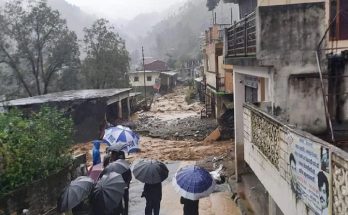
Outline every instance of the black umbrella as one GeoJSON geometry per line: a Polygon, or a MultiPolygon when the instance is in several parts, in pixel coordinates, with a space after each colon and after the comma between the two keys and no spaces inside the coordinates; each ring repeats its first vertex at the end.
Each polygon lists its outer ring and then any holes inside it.
{"type": "Polygon", "coordinates": [[[124,173],[128,170],[130,169],[130,165],[126,160],[122,159],[119,159],[109,164],[104,170],[104,174],[110,173],[111,172],[115,172],[119,174],[123,174],[124,173]]]}
{"type": "Polygon", "coordinates": [[[98,211],[98,214],[112,214],[117,208],[123,196],[126,184],[123,178],[120,174],[113,172],[110,173],[102,176],[102,177],[97,183],[92,192],[91,199],[91,203],[94,211],[98,211]]]}
{"type": "Polygon", "coordinates": [[[115,144],[111,144],[111,145],[107,147],[107,152],[117,151],[116,152],[122,151],[126,151],[126,152],[128,151],[127,146],[127,144],[125,143],[120,142],[120,143],[115,144]]]}
{"type": "Polygon", "coordinates": [[[156,160],[141,160],[135,164],[133,169],[133,173],[135,177],[135,178],[144,183],[151,184],[161,183],[161,182],[165,180],[168,176],[169,171],[165,164],[156,160]]]}
{"type": "Polygon", "coordinates": [[[61,213],[69,210],[75,207],[76,206],[86,198],[90,193],[94,185],[94,182],[92,178],[85,176],[80,176],[71,182],[64,190],[60,196],[57,203],[57,211],[61,213]]]}

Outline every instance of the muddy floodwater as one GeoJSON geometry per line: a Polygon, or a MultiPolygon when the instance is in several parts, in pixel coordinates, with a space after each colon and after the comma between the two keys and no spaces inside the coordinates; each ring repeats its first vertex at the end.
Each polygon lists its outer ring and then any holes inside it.
{"type": "MultiPolygon", "coordinates": [[[[217,165],[216,160],[220,160],[219,163],[224,165],[226,174],[230,175],[234,174],[233,151],[234,140],[218,141],[204,141],[204,138],[217,127],[215,119],[200,119],[200,112],[203,107],[199,102],[194,102],[188,105],[185,100],[185,95],[188,89],[187,87],[179,87],[173,93],[162,96],[156,96],[150,111],[146,112],[140,111],[132,116],[132,120],[136,126],[135,130],[141,134],[140,143],[141,153],[128,155],[127,158],[130,162],[142,158],[157,159],[165,162],[169,170],[169,178],[163,182],[163,198],[161,204],[160,215],[175,215],[182,214],[182,205],[179,203],[180,197],[174,190],[171,184],[171,180],[175,173],[180,167],[191,164],[198,164],[205,167],[210,171],[216,169],[217,165]]],[[[217,191],[206,198],[200,200],[200,215],[229,215],[240,214],[231,198],[231,194],[227,184],[218,185],[217,191]]],[[[143,184],[133,178],[130,187],[130,214],[135,215],[144,214],[145,203],[145,199],[140,197],[143,190],[143,184]]],[[[74,153],[87,153],[87,159],[90,166],[91,162],[92,143],[76,144],[73,148],[74,153]]],[[[100,152],[104,153],[106,146],[102,144],[100,152]]]]}

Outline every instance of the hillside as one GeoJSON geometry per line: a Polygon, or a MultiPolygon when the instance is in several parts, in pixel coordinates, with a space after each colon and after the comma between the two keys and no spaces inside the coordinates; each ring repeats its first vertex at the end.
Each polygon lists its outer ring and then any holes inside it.
{"type": "MultiPolygon", "coordinates": [[[[141,44],[138,45],[140,48],[143,43],[147,54],[145,55],[165,59],[170,55],[176,60],[192,58],[196,58],[199,54],[200,36],[212,23],[212,12],[208,11],[204,1],[198,0],[190,0],[176,11],[153,27],[149,34],[139,40],[141,44]]],[[[222,4],[221,2],[215,10],[217,18],[217,23],[222,24],[227,24],[231,22],[231,8],[233,8],[233,16],[235,21],[238,16],[237,6],[233,4],[222,4]]]]}

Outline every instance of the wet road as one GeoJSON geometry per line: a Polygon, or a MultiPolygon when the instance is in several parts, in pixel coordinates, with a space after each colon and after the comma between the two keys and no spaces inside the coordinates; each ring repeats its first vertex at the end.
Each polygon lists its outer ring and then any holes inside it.
{"type": "MultiPolygon", "coordinates": [[[[230,197],[230,193],[224,191],[228,190],[226,183],[225,185],[217,186],[216,191],[223,191],[211,194],[210,197],[204,198],[200,200],[199,211],[199,215],[240,215],[239,209],[237,207],[230,197]]],[[[160,215],[178,215],[183,214],[182,206],[180,203],[180,195],[178,195],[171,184],[171,180],[178,169],[186,165],[194,164],[194,161],[174,161],[168,162],[166,164],[169,170],[169,175],[168,179],[163,182],[162,187],[162,197],[160,215]]],[[[129,215],[139,215],[144,214],[145,204],[145,199],[140,197],[143,190],[144,184],[135,179],[133,179],[131,184],[130,191],[130,202],[129,215]]]]}
{"type": "MultiPolygon", "coordinates": [[[[133,177],[133,179],[130,186],[130,203],[129,214],[132,215],[137,215],[144,214],[145,204],[145,198],[140,197],[142,193],[144,184],[140,182],[133,177]]],[[[166,164],[169,170],[169,175],[167,179],[162,183],[162,196],[161,209],[160,214],[162,215],[177,214],[179,213],[171,213],[168,210],[167,204],[166,203],[166,199],[171,198],[176,195],[176,194],[173,189],[173,192],[167,192],[167,187],[172,186],[170,183],[175,173],[179,167],[189,163],[187,162],[183,163],[185,162],[171,161],[173,162],[166,162],[166,164]]],[[[175,200],[179,202],[179,199],[175,200]]]]}

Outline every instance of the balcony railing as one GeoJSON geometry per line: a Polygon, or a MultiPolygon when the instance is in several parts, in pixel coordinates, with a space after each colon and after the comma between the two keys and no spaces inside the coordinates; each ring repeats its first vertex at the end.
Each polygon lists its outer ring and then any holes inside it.
{"type": "Polygon", "coordinates": [[[222,77],[216,76],[216,91],[219,92],[225,92],[225,77],[222,77]]]}
{"type": "Polygon", "coordinates": [[[228,49],[226,53],[227,57],[237,57],[255,55],[256,53],[256,17],[255,12],[253,12],[237,23],[226,29],[227,44],[226,48],[228,49]]]}

